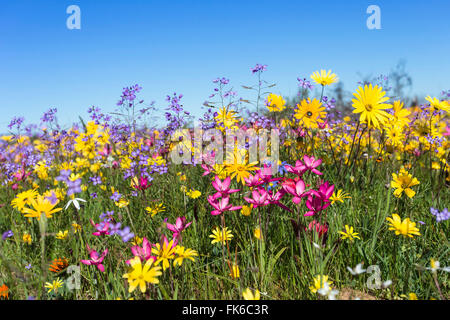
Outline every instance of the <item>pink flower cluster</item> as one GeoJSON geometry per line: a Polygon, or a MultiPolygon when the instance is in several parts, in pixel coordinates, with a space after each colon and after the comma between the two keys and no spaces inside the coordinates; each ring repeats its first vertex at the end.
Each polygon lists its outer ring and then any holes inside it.
{"type": "Polygon", "coordinates": [[[229,203],[230,199],[230,194],[240,191],[240,189],[230,189],[231,179],[232,178],[228,177],[222,182],[217,175],[212,183],[213,186],[217,192],[213,195],[209,195],[207,199],[208,201],[214,209],[211,213],[213,215],[219,215],[227,211],[241,210],[242,206],[234,206],[229,203]]]}

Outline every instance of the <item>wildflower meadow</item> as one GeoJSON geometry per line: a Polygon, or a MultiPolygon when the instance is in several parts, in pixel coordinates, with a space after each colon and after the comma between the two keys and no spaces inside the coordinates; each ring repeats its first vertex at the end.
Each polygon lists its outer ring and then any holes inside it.
{"type": "Polygon", "coordinates": [[[147,103],[144,88],[137,84],[124,88],[114,112],[104,112],[98,107],[91,107],[67,128],[58,123],[58,108],[51,108],[42,115],[40,123],[27,123],[24,117],[13,117],[0,140],[0,299],[128,300],[221,299],[273,300],[431,299],[444,300],[449,299],[449,280],[450,128],[449,124],[450,92],[445,90],[441,96],[425,96],[422,103],[406,101],[392,91],[384,78],[354,84],[351,102],[341,106],[331,90],[341,79],[331,70],[318,70],[298,78],[298,95],[293,99],[279,95],[265,75],[270,66],[258,64],[242,72],[249,72],[257,84],[237,87],[224,77],[213,80],[214,89],[203,106],[204,115],[198,119],[183,105],[183,94],[168,94],[165,104],[147,103]],[[163,122],[151,121],[157,111],[163,115],[163,122]]]}

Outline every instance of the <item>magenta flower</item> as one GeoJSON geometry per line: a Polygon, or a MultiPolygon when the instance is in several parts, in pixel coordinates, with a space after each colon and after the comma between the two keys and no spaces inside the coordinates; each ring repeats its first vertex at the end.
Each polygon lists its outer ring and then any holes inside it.
{"type": "Polygon", "coordinates": [[[91,219],[91,224],[93,224],[97,231],[91,234],[97,236],[108,235],[110,234],[109,229],[109,222],[103,222],[94,225],[92,220],[91,219]]]}
{"type": "Polygon", "coordinates": [[[137,181],[137,183],[135,182],[133,182],[132,186],[136,189],[141,190],[139,191],[144,191],[150,187],[151,185],[151,184],[148,178],[146,177],[141,176],[137,181]]]}
{"type": "Polygon", "coordinates": [[[261,206],[265,206],[270,204],[269,200],[269,196],[268,192],[264,189],[260,188],[260,189],[252,191],[252,198],[244,197],[245,200],[256,208],[261,206]]]}
{"type": "Polygon", "coordinates": [[[219,215],[226,211],[230,211],[239,210],[243,207],[241,206],[232,206],[229,202],[229,197],[220,198],[219,200],[215,199],[214,196],[209,195],[207,199],[209,203],[213,206],[215,210],[211,211],[212,216],[213,215],[219,215]]]}
{"type": "Polygon", "coordinates": [[[203,164],[200,166],[204,169],[204,173],[201,175],[203,176],[207,175],[211,173],[211,169],[208,165],[204,164],[203,164]]]}
{"type": "Polygon", "coordinates": [[[232,178],[228,177],[222,182],[218,176],[215,176],[215,180],[212,183],[213,187],[217,190],[217,193],[213,195],[214,199],[216,199],[220,197],[228,197],[230,193],[234,193],[240,191],[240,189],[230,189],[231,179],[232,178]]]}
{"type": "Polygon", "coordinates": [[[320,159],[315,160],[314,156],[308,157],[310,156],[305,155],[304,156],[303,161],[304,159],[304,164],[307,170],[311,170],[314,173],[318,175],[322,175],[324,173],[322,173],[316,169],[322,162],[322,160],[320,159]]]}
{"type": "Polygon", "coordinates": [[[321,224],[315,220],[313,220],[306,229],[306,227],[305,226],[305,231],[311,231],[315,230],[315,232],[317,232],[320,239],[323,235],[327,235],[328,229],[328,224],[321,224]]]}
{"type": "Polygon", "coordinates": [[[245,178],[244,179],[246,185],[251,188],[254,187],[258,186],[264,183],[261,176],[260,171],[257,171],[254,176],[250,174],[249,177],[245,178]]]}
{"type": "Polygon", "coordinates": [[[306,201],[306,205],[309,210],[304,216],[311,216],[318,213],[319,212],[326,209],[331,203],[327,200],[325,200],[319,196],[316,196],[315,193],[310,195],[309,195],[306,201]]]}
{"type": "Polygon", "coordinates": [[[305,192],[306,186],[303,180],[300,179],[297,181],[289,179],[284,182],[283,181],[282,187],[285,191],[294,196],[292,200],[295,204],[299,204],[301,202],[302,198],[308,195],[309,195],[310,191],[305,192]]]}
{"type": "Polygon", "coordinates": [[[332,195],[334,191],[334,185],[330,185],[328,181],[326,181],[326,182],[320,185],[318,190],[317,191],[313,191],[314,194],[321,198],[325,201],[328,201],[329,199],[332,195]]]}
{"type": "Polygon", "coordinates": [[[183,217],[178,217],[176,220],[176,221],[175,225],[167,223],[166,225],[169,230],[173,232],[173,238],[179,238],[181,234],[182,231],[192,224],[192,222],[186,223],[186,219],[183,215],[183,217]]]}
{"type": "Polygon", "coordinates": [[[287,165],[285,167],[288,172],[298,175],[300,177],[305,173],[307,169],[305,165],[299,160],[297,160],[295,166],[287,165]]]}
{"type": "Polygon", "coordinates": [[[275,193],[271,192],[273,191],[268,191],[268,200],[270,204],[274,204],[280,207],[285,210],[290,211],[291,211],[289,208],[280,202],[281,198],[283,197],[285,193],[283,189],[280,190],[275,193]]]}
{"type": "Polygon", "coordinates": [[[105,250],[100,257],[98,253],[98,252],[90,248],[88,244],[87,246],[87,250],[88,249],[91,260],[80,260],[80,262],[86,265],[94,265],[102,272],[104,272],[104,267],[102,263],[105,257],[108,252],[108,249],[105,249],[105,250]]]}
{"type": "Polygon", "coordinates": [[[267,183],[279,180],[283,178],[272,178],[272,166],[267,166],[269,165],[264,164],[264,167],[258,172],[261,178],[264,183],[267,183]]]}
{"type": "MultiPolygon", "coordinates": [[[[151,253],[151,248],[152,246],[150,242],[144,236],[141,248],[138,244],[130,248],[134,256],[138,256],[142,261],[146,261],[150,259],[156,260],[156,257],[152,256],[151,253]]],[[[131,259],[125,262],[128,264],[130,264],[131,259]]]]}

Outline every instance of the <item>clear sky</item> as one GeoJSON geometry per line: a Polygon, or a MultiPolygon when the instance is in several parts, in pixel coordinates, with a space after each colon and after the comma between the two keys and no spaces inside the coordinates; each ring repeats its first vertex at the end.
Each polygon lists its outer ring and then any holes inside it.
{"type": "Polygon", "coordinates": [[[138,83],[144,88],[140,96],[148,102],[155,100],[159,109],[166,107],[165,96],[174,92],[183,93],[185,108],[200,116],[200,107],[213,89],[212,78],[226,76],[237,89],[242,84],[253,84],[255,80],[249,69],[257,63],[269,65],[264,78],[278,84],[273,92],[289,96],[295,95],[297,88],[296,77],[307,77],[318,69],[332,69],[344,83],[346,90],[355,91],[358,74],[387,74],[401,58],[407,61],[407,70],[413,77],[413,92],[422,95],[438,95],[441,90],[450,89],[450,1],[446,0],[373,0],[369,1],[243,0],[193,0],[189,1],[117,0],[15,0],[2,2],[0,9],[0,132],[5,132],[12,116],[25,116],[27,122],[38,122],[43,112],[52,107],[58,108],[60,122],[68,125],[79,116],[87,117],[87,109],[94,104],[106,111],[113,111],[123,88],[138,83]],[[81,8],[81,30],[69,30],[66,26],[66,8],[73,3],[81,8]],[[370,30],[366,27],[367,7],[373,3],[381,8],[381,30],[370,30]]]}

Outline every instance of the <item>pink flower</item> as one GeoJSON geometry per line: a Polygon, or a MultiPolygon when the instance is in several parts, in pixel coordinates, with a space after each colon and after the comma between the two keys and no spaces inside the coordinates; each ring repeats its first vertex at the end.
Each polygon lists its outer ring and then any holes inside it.
{"type": "Polygon", "coordinates": [[[240,189],[230,189],[231,179],[232,178],[228,177],[222,182],[218,176],[215,176],[215,180],[212,183],[213,186],[218,192],[212,196],[216,199],[220,197],[228,197],[230,193],[234,193],[240,191],[240,189]]]}
{"type": "Polygon", "coordinates": [[[450,136],[450,127],[448,126],[446,126],[445,133],[443,133],[443,136],[450,136]]]}
{"type": "Polygon", "coordinates": [[[250,174],[249,177],[245,178],[244,179],[246,185],[251,188],[254,187],[258,186],[264,183],[261,176],[260,171],[257,171],[254,176],[250,174]]]}
{"type": "Polygon", "coordinates": [[[104,235],[108,235],[110,234],[108,230],[109,230],[109,222],[102,222],[98,224],[94,224],[92,220],[91,219],[91,223],[97,230],[96,232],[92,233],[92,235],[99,236],[104,235]]]}
{"type": "Polygon", "coordinates": [[[320,197],[325,201],[327,201],[332,195],[334,191],[334,185],[330,185],[328,181],[326,181],[326,182],[320,185],[318,191],[313,191],[316,195],[320,197]]]}
{"type": "Polygon", "coordinates": [[[213,215],[219,215],[226,211],[230,211],[239,210],[243,207],[241,206],[232,206],[229,202],[229,197],[220,198],[219,200],[210,195],[207,199],[209,203],[213,206],[215,210],[211,211],[212,216],[213,215]]]}
{"type": "Polygon", "coordinates": [[[264,164],[264,168],[259,171],[260,176],[264,183],[267,183],[279,180],[283,178],[272,178],[272,166],[267,166],[269,165],[264,164]]]}
{"type": "Polygon", "coordinates": [[[291,179],[287,179],[282,183],[282,188],[288,193],[294,196],[292,200],[295,204],[299,204],[301,201],[303,197],[307,196],[311,192],[307,191],[305,193],[306,186],[303,180],[299,179],[296,181],[291,179]]]}
{"type": "Polygon", "coordinates": [[[326,120],[322,123],[318,123],[318,127],[321,129],[325,129],[327,127],[328,123],[328,121],[326,120]]]}
{"type": "Polygon", "coordinates": [[[314,220],[309,224],[308,228],[305,228],[305,231],[310,231],[315,230],[318,234],[319,238],[321,238],[324,234],[326,235],[328,231],[328,225],[326,224],[321,224],[315,220],[314,220]]]}
{"type": "Polygon", "coordinates": [[[269,205],[270,203],[268,199],[269,195],[265,189],[260,188],[256,190],[252,191],[252,198],[244,197],[244,198],[248,203],[253,204],[253,205],[256,209],[257,207],[269,205]]]}
{"type": "Polygon", "coordinates": [[[311,209],[303,216],[311,216],[321,211],[326,209],[330,204],[330,201],[326,200],[325,201],[322,197],[318,196],[316,196],[315,192],[313,196],[313,194],[309,195],[307,200],[306,201],[306,205],[308,209],[311,209]]]}
{"type": "Polygon", "coordinates": [[[314,173],[318,175],[322,175],[324,173],[322,173],[316,169],[322,162],[322,160],[320,159],[316,160],[313,155],[310,157],[306,155],[304,155],[304,158],[303,158],[305,166],[307,170],[311,170],[314,173]]]}
{"type": "MultiPolygon", "coordinates": [[[[170,243],[168,239],[165,235],[162,235],[160,243],[161,248],[165,247],[164,246],[168,247],[169,243],[170,243]]],[[[171,248],[171,249],[176,247],[178,245],[178,241],[174,238],[173,237],[173,242],[171,248]]],[[[156,247],[156,244],[151,245],[154,247],[156,247]]]]}
{"type": "MultiPolygon", "coordinates": [[[[150,259],[156,260],[156,257],[152,256],[151,253],[151,243],[144,236],[142,244],[142,247],[136,245],[130,248],[134,256],[138,256],[142,260],[146,261],[150,259]]],[[[126,261],[127,264],[130,264],[130,260],[126,261]]]]}
{"type": "Polygon", "coordinates": [[[32,172],[31,171],[27,173],[25,170],[25,165],[23,165],[20,171],[14,174],[14,176],[16,179],[16,181],[21,181],[28,177],[32,172]]]}
{"type": "Polygon", "coordinates": [[[183,217],[178,217],[176,220],[176,221],[175,225],[167,223],[166,225],[169,230],[173,232],[173,237],[175,238],[179,238],[181,234],[181,232],[189,226],[190,226],[192,222],[190,222],[186,224],[186,219],[183,215],[183,217]]]}
{"type": "Polygon", "coordinates": [[[307,170],[306,166],[299,160],[297,160],[295,166],[295,167],[288,165],[285,166],[286,170],[287,171],[294,174],[298,175],[300,178],[307,170]]]}
{"type": "Polygon", "coordinates": [[[138,183],[133,182],[133,187],[138,190],[143,191],[147,189],[151,186],[151,184],[148,179],[149,178],[145,177],[141,176],[138,180],[138,183]]]}
{"type": "Polygon", "coordinates": [[[99,153],[100,155],[105,157],[109,156],[112,150],[111,151],[111,146],[109,144],[105,144],[107,145],[102,149],[104,150],[99,151],[99,153]]]}
{"type": "Polygon", "coordinates": [[[102,263],[105,257],[108,252],[108,249],[105,249],[105,250],[100,257],[98,253],[98,252],[90,248],[88,244],[87,246],[87,250],[89,251],[90,258],[92,259],[88,260],[80,260],[80,262],[86,265],[94,265],[102,272],[104,272],[104,267],[102,263]]]}
{"type": "Polygon", "coordinates": [[[202,164],[201,167],[205,170],[203,174],[201,175],[203,176],[207,175],[211,173],[211,169],[208,165],[204,164],[202,164]]]}
{"type": "Polygon", "coordinates": [[[281,198],[283,197],[285,193],[283,189],[280,190],[275,193],[271,192],[273,191],[268,191],[268,200],[270,204],[274,204],[280,207],[285,210],[290,211],[291,211],[290,209],[280,202],[281,198]]]}

